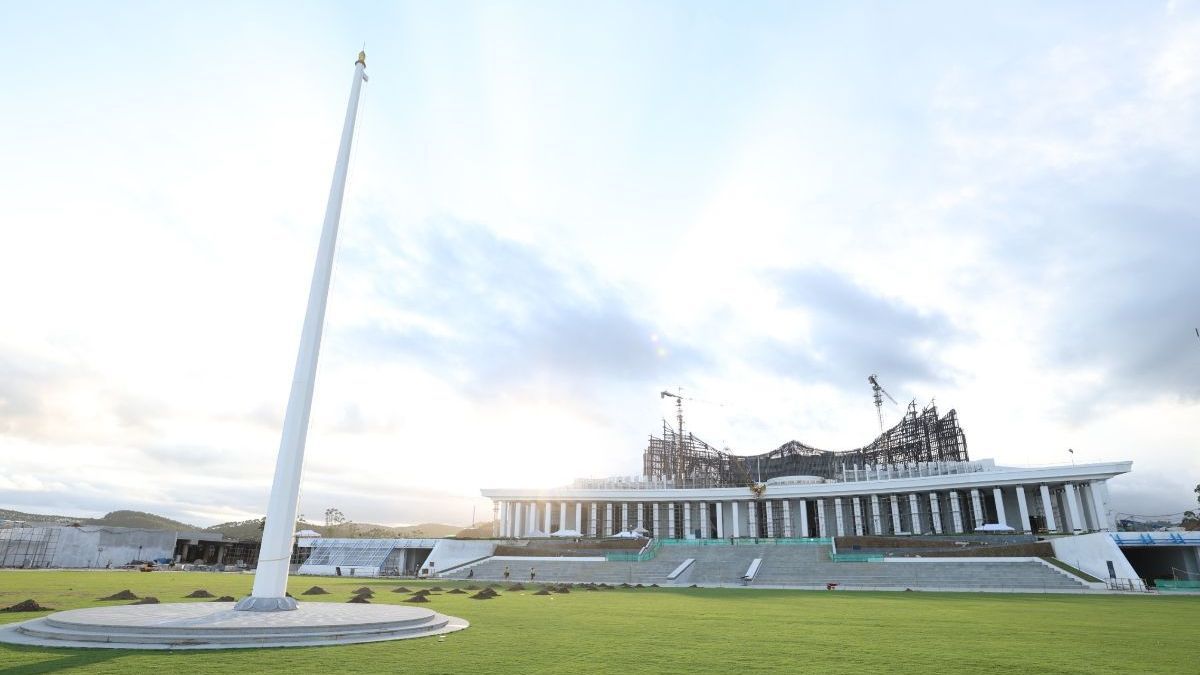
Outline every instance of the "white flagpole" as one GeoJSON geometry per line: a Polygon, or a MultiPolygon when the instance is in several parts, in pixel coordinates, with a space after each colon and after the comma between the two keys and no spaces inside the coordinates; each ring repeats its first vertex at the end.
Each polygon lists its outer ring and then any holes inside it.
{"type": "Polygon", "coordinates": [[[317,255],[294,374],[283,426],[280,445],[252,593],[235,605],[238,610],[273,611],[297,609],[297,602],[286,594],[304,453],[338,228],[361,86],[365,79],[365,52],[360,52],[355,71],[317,255]]]}

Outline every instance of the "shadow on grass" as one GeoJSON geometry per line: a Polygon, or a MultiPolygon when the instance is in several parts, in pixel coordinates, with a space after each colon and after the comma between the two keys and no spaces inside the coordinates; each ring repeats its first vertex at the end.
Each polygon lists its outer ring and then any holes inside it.
{"type": "MultiPolygon", "coordinates": [[[[58,658],[40,662],[0,668],[0,675],[32,675],[46,673],[57,672],[68,669],[106,662],[122,656],[120,650],[102,649],[94,650],[76,650],[61,653],[58,658]]],[[[21,649],[15,651],[27,651],[21,649]]]]}

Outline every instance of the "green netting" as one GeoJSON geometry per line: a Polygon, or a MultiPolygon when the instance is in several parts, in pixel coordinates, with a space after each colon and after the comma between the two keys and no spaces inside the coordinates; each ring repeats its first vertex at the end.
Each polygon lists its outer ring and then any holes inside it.
{"type": "Polygon", "coordinates": [[[1154,580],[1155,587],[1161,590],[1200,590],[1200,580],[1154,580]]]}

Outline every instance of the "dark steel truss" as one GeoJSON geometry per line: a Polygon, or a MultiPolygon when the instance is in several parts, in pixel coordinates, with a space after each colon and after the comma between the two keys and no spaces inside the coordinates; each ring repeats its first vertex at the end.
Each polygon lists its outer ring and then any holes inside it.
{"type": "Polygon", "coordinates": [[[662,437],[651,436],[644,454],[644,476],[674,479],[676,486],[718,487],[747,485],[782,476],[805,475],[831,479],[842,478],[842,471],[871,465],[969,461],[966,440],[953,409],[939,419],[935,405],[931,405],[918,412],[914,401],[898,424],[884,432],[867,446],[847,451],[821,450],[793,440],[769,452],[751,456],[738,456],[712,447],[689,432],[681,435],[664,421],[662,437]]]}

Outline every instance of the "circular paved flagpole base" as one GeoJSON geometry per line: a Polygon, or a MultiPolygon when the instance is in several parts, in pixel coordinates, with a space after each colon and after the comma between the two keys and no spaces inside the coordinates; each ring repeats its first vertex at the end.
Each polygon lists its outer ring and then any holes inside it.
{"type": "Polygon", "coordinates": [[[234,610],[230,603],[182,603],[101,607],[65,611],[24,622],[0,626],[0,642],[47,647],[144,649],[215,649],[336,645],[413,638],[449,633],[469,627],[467,621],[422,608],[377,604],[309,603],[302,604],[296,611],[252,612],[234,610]]]}

